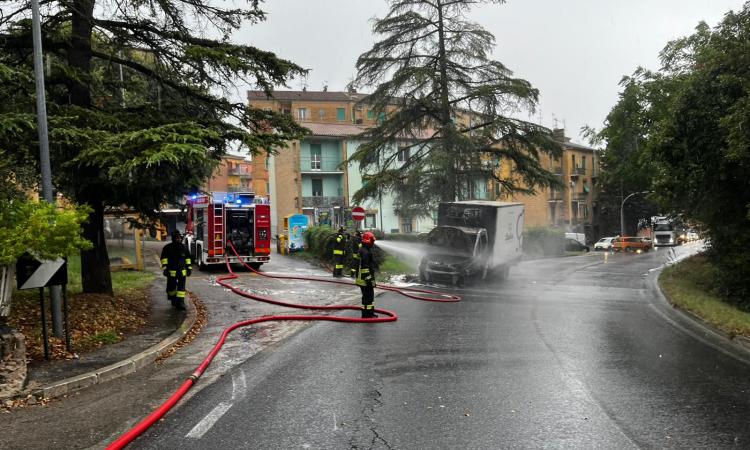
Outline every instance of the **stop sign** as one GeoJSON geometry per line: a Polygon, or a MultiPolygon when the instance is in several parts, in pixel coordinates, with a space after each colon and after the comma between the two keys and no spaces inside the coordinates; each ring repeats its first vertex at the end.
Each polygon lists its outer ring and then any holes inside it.
{"type": "Polygon", "coordinates": [[[364,208],[357,206],[352,208],[352,219],[356,221],[361,221],[365,219],[365,212],[364,208]]]}

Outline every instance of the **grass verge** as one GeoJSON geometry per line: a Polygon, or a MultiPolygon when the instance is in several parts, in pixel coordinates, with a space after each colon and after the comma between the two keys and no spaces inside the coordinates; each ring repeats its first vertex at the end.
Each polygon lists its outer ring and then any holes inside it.
{"type": "Polygon", "coordinates": [[[733,337],[738,335],[750,337],[750,314],[722,301],[720,297],[712,293],[713,280],[716,269],[704,256],[698,255],[685,260],[664,270],[659,279],[660,284],[669,302],[675,306],[690,312],[733,337]]]}
{"type": "MultiPolygon", "coordinates": [[[[114,296],[82,293],[80,260],[78,256],[69,258],[68,271],[69,283],[67,287],[69,302],[69,318],[73,348],[76,353],[84,353],[104,345],[118,342],[126,335],[135,331],[144,325],[150,312],[150,300],[148,290],[154,278],[153,274],[149,272],[121,271],[112,273],[114,296]]],[[[30,361],[43,359],[42,329],[39,306],[38,290],[14,291],[9,324],[26,336],[27,357],[30,361]]],[[[47,324],[50,335],[51,359],[64,359],[74,357],[66,352],[63,340],[51,336],[51,321],[49,291],[45,289],[45,299],[47,324]]]]}

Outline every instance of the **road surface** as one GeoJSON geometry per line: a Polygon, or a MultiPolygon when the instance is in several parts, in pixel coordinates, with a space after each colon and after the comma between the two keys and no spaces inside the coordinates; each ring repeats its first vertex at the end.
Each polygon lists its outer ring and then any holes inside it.
{"type": "MultiPolygon", "coordinates": [[[[605,262],[603,254],[524,262],[513,270],[508,281],[456,290],[464,299],[458,304],[423,303],[388,294],[378,297],[375,305],[396,311],[400,320],[385,324],[315,324],[271,350],[263,351],[228,371],[222,378],[187,401],[132,446],[139,449],[260,448],[376,448],[463,448],[472,449],[541,447],[562,448],[750,448],[750,370],[748,353],[706,330],[670,308],[655,290],[655,269],[676,256],[666,249],[641,255],[614,255],[605,262]]],[[[695,250],[695,245],[677,249],[676,255],[695,250]]]]}

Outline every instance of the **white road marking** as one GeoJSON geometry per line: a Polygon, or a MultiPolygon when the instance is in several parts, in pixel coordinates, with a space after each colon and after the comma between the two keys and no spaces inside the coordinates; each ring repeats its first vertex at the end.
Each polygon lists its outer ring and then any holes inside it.
{"type": "Polygon", "coordinates": [[[200,439],[206,432],[210,430],[215,423],[233,406],[229,403],[221,402],[210,412],[192,429],[186,435],[187,438],[196,439],[200,439]]]}
{"type": "Polygon", "coordinates": [[[245,398],[247,389],[246,378],[244,372],[240,371],[238,375],[234,374],[232,376],[232,401],[241,400],[245,398]]]}

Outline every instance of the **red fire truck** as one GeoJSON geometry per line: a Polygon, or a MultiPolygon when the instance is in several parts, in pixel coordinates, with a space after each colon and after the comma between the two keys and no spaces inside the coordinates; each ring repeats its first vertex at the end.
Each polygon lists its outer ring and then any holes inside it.
{"type": "Polygon", "coordinates": [[[190,196],[188,200],[188,216],[186,228],[186,238],[193,260],[202,269],[213,264],[224,264],[226,255],[231,263],[239,263],[239,259],[234,253],[229,245],[231,241],[242,260],[255,269],[270,260],[271,234],[271,217],[270,204],[266,198],[256,196],[252,192],[232,193],[214,193],[190,196]]]}

